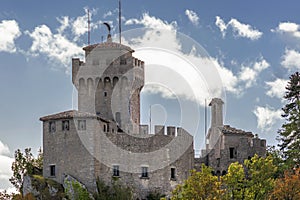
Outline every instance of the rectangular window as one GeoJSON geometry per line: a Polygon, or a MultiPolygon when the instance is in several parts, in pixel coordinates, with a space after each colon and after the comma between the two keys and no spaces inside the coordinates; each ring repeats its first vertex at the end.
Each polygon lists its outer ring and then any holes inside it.
{"type": "Polygon", "coordinates": [[[119,166],[118,165],[114,165],[113,168],[113,176],[119,176],[119,166]]]}
{"type": "Polygon", "coordinates": [[[120,65],[126,65],[127,63],[126,58],[122,57],[120,59],[120,65]]]}
{"type": "Polygon", "coordinates": [[[176,178],[176,169],[175,168],[171,168],[171,180],[175,180],[176,178]]]}
{"type": "Polygon", "coordinates": [[[231,147],[229,149],[230,153],[230,157],[231,159],[234,158],[234,154],[235,148],[231,147]]]}
{"type": "Polygon", "coordinates": [[[56,130],[56,125],[55,121],[51,121],[50,123],[49,121],[49,132],[55,132],[56,130]]]}
{"type": "Polygon", "coordinates": [[[86,120],[78,120],[78,130],[86,130],[86,120]]]}
{"type": "Polygon", "coordinates": [[[144,167],[140,168],[142,169],[141,177],[144,178],[148,178],[148,167],[144,167]]]}
{"type": "Polygon", "coordinates": [[[50,176],[55,176],[56,172],[55,167],[55,165],[50,165],[50,176]]]}
{"type": "Polygon", "coordinates": [[[64,131],[68,131],[69,129],[69,120],[63,120],[62,123],[62,130],[64,131]]]}

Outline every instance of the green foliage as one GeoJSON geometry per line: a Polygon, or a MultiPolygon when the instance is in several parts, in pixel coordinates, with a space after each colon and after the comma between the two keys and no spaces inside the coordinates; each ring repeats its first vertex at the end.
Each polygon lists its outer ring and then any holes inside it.
{"type": "Polygon", "coordinates": [[[223,178],[223,183],[226,187],[226,199],[244,199],[245,197],[245,191],[247,182],[246,181],[244,169],[243,165],[238,163],[239,162],[234,162],[236,163],[232,163],[228,168],[228,172],[223,178]]]}
{"type": "Polygon", "coordinates": [[[166,196],[157,191],[153,191],[149,193],[146,198],[148,199],[146,200],[160,200],[166,196]]]}
{"type": "Polygon", "coordinates": [[[72,186],[74,190],[74,194],[75,200],[86,200],[90,199],[89,194],[86,188],[84,188],[77,182],[72,182],[72,186]]]}
{"type": "Polygon", "coordinates": [[[284,173],[285,171],[290,169],[291,163],[289,163],[289,160],[286,160],[285,161],[283,152],[278,149],[275,148],[275,146],[269,146],[267,150],[267,156],[271,156],[273,161],[273,163],[277,168],[277,170],[274,176],[274,178],[279,178],[284,176],[284,173]]]}
{"type": "Polygon", "coordinates": [[[124,187],[118,180],[114,181],[113,182],[111,186],[108,186],[102,181],[98,178],[97,181],[97,187],[98,193],[94,194],[94,196],[95,200],[131,200],[133,197],[132,193],[132,189],[128,187],[124,187]]]}
{"type": "Polygon", "coordinates": [[[172,200],[184,200],[188,199],[195,200],[201,200],[205,199],[207,200],[220,199],[222,194],[223,194],[223,190],[221,188],[221,182],[219,181],[217,176],[213,176],[211,172],[212,172],[212,168],[205,166],[203,163],[201,172],[198,172],[194,170],[191,171],[191,175],[182,185],[178,185],[174,191],[172,193],[172,200]]]}
{"type": "Polygon", "coordinates": [[[34,158],[31,152],[31,148],[26,148],[25,150],[25,154],[22,153],[20,149],[19,148],[16,152],[15,150],[15,160],[12,164],[12,166],[13,176],[9,179],[12,184],[21,192],[21,189],[24,175],[28,174],[32,174],[34,158]]]}
{"type": "Polygon", "coordinates": [[[259,157],[257,154],[253,157],[249,160],[245,160],[245,162],[244,163],[248,170],[248,176],[246,192],[246,199],[257,200],[262,200],[267,199],[267,198],[272,191],[274,186],[274,180],[275,182],[274,176],[276,172],[277,169],[273,162],[271,155],[265,158],[259,157]]]}
{"type": "Polygon", "coordinates": [[[65,192],[68,198],[68,199],[81,200],[89,200],[91,199],[89,193],[86,188],[82,187],[80,183],[75,181],[70,181],[72,182],[66,181],[65,184],[67,187],[65,188],[65,192]]]}
{"type": "Polygon", "coordinates": [[[38,152],[38,155],[36,159],[34,159],[34,164],[33,162],[34,167],[35,167],[42,170],[43,168],[43,153],[41,147],[38,152]]]}
{"type": "Polygon", "coordinates": [[[281,142],[279,146],[284,152],[284,156],[289,161],[286,163],[292,163],[292,165],[300,165],[300,72],[296,72],[290,76],[290,79],[286,88],[286,93],[284,97],[287,103],[282,109],[284,113],[281,117],[284,117],[286,121],[282,126],[280,130],[278,131],[280,138],[279,138],[281,142]]]}
{"type": "Polygon", "coordinates": [[[273,163],[273,160],[271,156],[264,158],[259,157],[256,155],[249,160],[245,160],[244,165],[240,164],[237,162],[233,163],[228,167],[227,174],[221,177],[213,176],[211,172],[211,168],[204,165],[203,164],[201,172],[191,171],[191,176],[182,185],[178,185],[172,193],[172,200],[238,200],[242,199],[247,200],[263,200],[268,199],[273,190],[275,181],[274,176],[276,172],[276,167],[273,163]]]}

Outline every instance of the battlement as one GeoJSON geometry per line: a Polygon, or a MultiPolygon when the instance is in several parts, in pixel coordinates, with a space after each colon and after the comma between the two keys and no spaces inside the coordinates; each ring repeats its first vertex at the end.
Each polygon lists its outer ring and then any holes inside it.
{"type": "Polygon", "coordinates": [[[142,61],[138,59],[133,57],[133,58],[132,62],[134,67],[140,67],[144,68],[144,61],[142,61]]]}
{"type": "MultiPolygon", "coordinates": [[[[180,127],[170,126],[159,125],[155,125],[154,128],[154,134],[157,135],[165,135],[174,137],[179,135],[182,130],[184,130],[184,129],[180,127]]],[[[144,135],[151,134],[153,133],[149,133],[149,126],[147,125],[140,125],[139,128],[139,134],[144,135]]]]}

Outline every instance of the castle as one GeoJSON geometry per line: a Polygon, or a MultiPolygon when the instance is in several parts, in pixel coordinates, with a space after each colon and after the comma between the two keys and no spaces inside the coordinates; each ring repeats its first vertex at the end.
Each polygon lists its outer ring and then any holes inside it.
{"type": "Polygon", "coordinates": [[[230,163],[237,161],[241,162],[257,153],[260,157],[266,154],[266,141],[255,137],[252,133],[232,128],[223,124],[222,99],[215,98],[210,102],[212,116],[211,127],[208,131],[206,148],[202,153],[203,157],[195,158],[192,136],[182,128],[173,126],[167,127],[159,125],[155,126],[154,134],[149,132],[147,125],[140,125],[140,93],[144,85],[144,62],[132,56],[134,50],[127,46],[113,42],[109,33],[106,42],[87,46],[83,48],[85,52],[85,63],[77,58],[72,58],[72,81],[78,92],[78,110],[71,110],[39,118],[43,123],[43,149],[44,153],[43,170],[43,176],[63,183],[65,176],[71,175],[86,186],[90,192],[95,192],[97,177],[108,185],[117,180],[133,189],[135,199],[145,199],[150,192],[157,192],[169,195],[176,185],[181,184],[187,179],[191,170],[199,167],[202,162],[213,167],[215,175],[225,174],[230,163]]]}

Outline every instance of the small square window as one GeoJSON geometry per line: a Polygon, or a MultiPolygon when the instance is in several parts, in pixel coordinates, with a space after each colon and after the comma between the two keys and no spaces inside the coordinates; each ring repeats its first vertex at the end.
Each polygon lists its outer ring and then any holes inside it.
{"type": "Polygon", "coordinates": [[[107,92],[105,91],[104,93],[104,97],[107,97],[107,92]]]}
{"type": "Polygon", "coordinates": [[[55,121],[51,121],[50,123],[49,121],[49,132],[55,132],[56,130],[56,125],[55,121]]]}
{"type": "Polygon", "coordinates": [[[171,180],[176,180],[176,169],[175,168],[171,168],[171,180]]]}
{"type": "Polygon", "coordinates": [[[142,168],[141,178],[148,178],[148,167],[142,167],[141,170],[142,168]]]}
{"type": "Polygon", "coordinates": [[[55,176],[56,174],[56,172],[55,165],[50,165],[50,176],[55,176]]]}
{"type": "Polygon", "coordinates": [[[119,166],[118,165],[114,165],[113,168],[113,176],[119,176],[119,166]]]}
{"type": "Polygon", "coordinates": [[[86,130],[86,120],[78,120],[78,130],[86,130]]]}
{"type": "Polygon", "coordinates": [[[63,121],[62,122],[62,130],[64,131],[68,131],[69,129],[69,120],[65,120],[63,121]]]}

